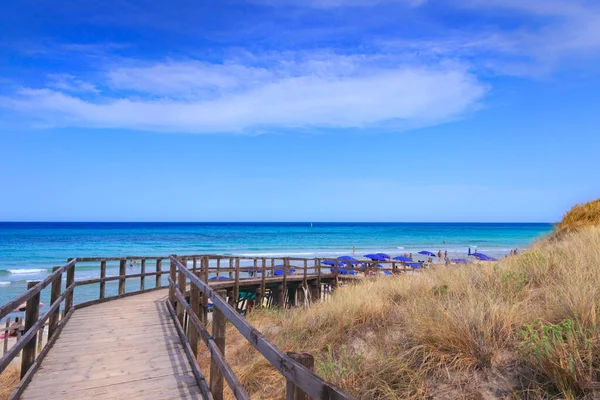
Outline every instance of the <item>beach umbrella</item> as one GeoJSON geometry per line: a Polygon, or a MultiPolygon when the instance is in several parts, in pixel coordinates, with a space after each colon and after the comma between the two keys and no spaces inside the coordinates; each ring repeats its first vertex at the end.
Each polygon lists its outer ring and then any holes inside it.
{"type": "Polygon", "coordinates": [[[407,264],[407,266],[410,266],[412,268],[417,269],[421,267],[421,264],[417,263],[413,263],[411,264],[407,264]]]}
{"type": "Polygon", "coordinates": [[[421,251],[417,253],[420,254],[429,256],[436,257],[436,254],[432,252],[428,251],[421,251]]]}
{"type": "Polygon", "coordinates": [[[333,266],[340,265],[341,263],[342,262],[331,260],[324,260],[320,262],[322,263],[320,264],[324,265],[333,266]]]}
{"type": "Polygon", "coordinates": [[[337,259],[340,260],[350,264],[355,264],[359,263],[359,259],[358,261],[356,258],[349,256],[342,256],[337,259]]]}
{"type": "Polygon", "coordinates": [[[400,256],[394,257],[393,260],[401,261],[406,262],[412,262],[413,260],[408,257],[402,255],[400,256]]]}
{"type": "MultiPolygon", "coordinates": [[[[220,281],[224,281],[229,280],[229,278],[224,276],[219,276],[218,280],[220,281]]],[[[217,277],[213,277],[209,278],[209,281],[216,281],[217,279],[217,277]]]]}
{"type": "Polygon", "coordinates": [[[384,253],[375,253],[378,255],[385,258],[386,259],[390,259],[390,256],[384,253]]]}
{"type": "Polygon", "coordinates": [[[377,253],[379,254],[368,254],[363,256],[372,260],[377,261],[385,261],[388,259],[382,255],[382,254],[377,253]]]}

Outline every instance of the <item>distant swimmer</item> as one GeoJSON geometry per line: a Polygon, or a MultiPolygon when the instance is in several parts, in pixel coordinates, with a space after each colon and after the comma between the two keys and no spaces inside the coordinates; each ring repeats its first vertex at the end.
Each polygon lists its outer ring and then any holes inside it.
{"type": "Polygon", "coordinates": [[[356,251],[354,246],[353,246],[352,250],[353,256],[355,254],[355,250],[356,251]]]}

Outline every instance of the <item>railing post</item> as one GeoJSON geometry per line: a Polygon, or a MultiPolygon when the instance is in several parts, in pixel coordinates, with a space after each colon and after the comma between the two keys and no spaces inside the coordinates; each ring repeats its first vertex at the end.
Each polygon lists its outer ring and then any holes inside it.
{"type": "MultiPolygon", "coordinates": [[[[209,266],[210,260],[208,256],[204,256],[202,259],[203,265],[203,280],[208,286],[209,282],[209,266]]],[[[208,295],[205,293],[203,293],[202,301],[203,305],[203,317],[204,315],[203,321],[206,323],[208,320],[208,295]]]]}
{"type": "MultiPolygon", "coordinates": [[[[75,267],[75,265],[74,265],[69,268],[68,268],[66,276],[66,290],[74,283],[75,267]]],[[[70,311],[73,306],[74,288],[73,289],[66,297],[65,302],[65,307],[64,311],[65,315],[70,311]]],[[[72,260],[70,257],[69,262],[72,260]]]]}
{"type": "MultiPolygon", "coordinates": [[[[179,291],[185,299],[186,295],[186,278],[182,270],[178,270],[178,278],[177,282],[179,291]]],[[[180,302],[178,298],[177,305],[177,316],[181,326],[185,328],[184,323],[184,310],[185,312],[184,306],[181,301],[180,302]]]]}
{"type": "Polygon", "coordinates": [[[146,290],[145,289],[145,278],[144,274],[146,273],[146,259],[142,259],[141,262],[141,273],[142,275],[140,279],[140,291],[146,290]]]}
{"type": "Polygon", "coordinates": [[[261,286],[260,289],[261,293],[260,297],[260,301],[259,305],[262,307],[263,305],[266,293],[266,273],[267,275],[266,266],[266,259],[264,258],[263,257],[262,262],[261,286]]]}
{"type": "MultiPolygon", "coordinates": [[[[61,293],[62,277],[62,273],[61,275],[56,276],[52,283],[51,289],[50,306],[59,298],[61,293]]],[[[60,307],[58,307],[54,313],[49,317],[48,338],[49,340],[53,336],[57,326],[60,314],[60,307]]],[[[53,273],[60,268],[58,265],[57,267],[53,267],[52,271],[53,273]]]]}
{"type": "Polygon", "coordinates": [[[119,277],[120,275],[118,286],[118,295],[126,294],[125,293],[125,285],[126,265],[127,261],[126,259],[122,259],[121,261],[120,259],[119,272],[119,277]]]}
{"type": "MultiPolygon", "coordinates": [[[[201,315],[200,296],[200,291],[198,287],[192,282],[190,282],[190,305],[191,307],[190,312],[194,314],[201,320],[203,319],[201,315]]],[[[192,350],[195,356],[197,356],[198,350],[198,346],[199,332],[194,324],[188,323],[188,340],[190,344],[192,350]]],[[[190,319],[188,316],[188,322],[190,319]]]]}
{"type": "Polygon", "coordinates": [[[280,295],[280,303],[281,307],[285,309],[286,308],[288,290],[287,283],[287,277],[289,269],[289,259],[284,257],[283,262],[283,272],[282,287],[282,291],[280,295]]]}
{"type": "MultiPolygon", "coordinates": [[[[309,396],[298,387],[291,380],[287,379],[286,382],[286,400],[309,400],[309,396]]],[[[288,352],[287,355],[294,360],[306,367],[313,372],[314,369],[314,357],[307,353],[302,353],[288,352]]]]}
{"type": "Polygon", "coordinates": [[[4,334],[3,345],[3,356],[5,355],[8,350],[8,345],[9,331],[10,323],[11,319],[9,318],[6,319],[4,334]]]}
{"type": "MultiPolygon", "coordinates": [[[[35,361],[36,351],[37,335],[40,333],[36,333],[25,345],[22,351],[21,380],[35,361]]],[[[39,316],[40,291],[27,301],[25,315],[25,332],[28,332],[37,321],[39,316]]],[[[40,282],[34,281],[36,282],[28,282],[27,286],[28,290],[40,282]]]]}
{"type": "Polygon", "coordinates": [[[175,287],[177,279],[177,268],[176,261],[172,258],[176,259],[176,255],[171,255],[170,262],[170,277],[173,283],[169,285],[169,300],[172,306],[175,307],[176,302],[175,287]]]}
{"type": "Polygon", "coordinates": [[[321,260],[319,259],[316,260],[317,266],[317,288],[316,292],[317,296],[317,300],[320,301],[321,299],[322,294],[321,291],[321,260]]]}
{"type": "Polygon", "coordinates": [[[235,282],[233,295],[234,307],[237,311],[237,307],[239,296],[239,288],[240,268],[240,260],[237,256],[235,262],[235,282]]]}
{"type": "Polygon", "coordinates": [[[161,287],[162,285],[162,259],[158,258],[157,260],[156,258],[156,270],[155,283],[155,287],[161,287]]]}
{"type": "MultiPolygon", "coordinates": [[[[106,260],[102,260],[101,262],[100,269],[100,278],[106,278],[106,260]]],[[[99,298],[104,300],[105,296],[105,290],[106,282],[101,280],[100,285],[100,291],[99,298]]]]}
{"type": "MultiPolygon", "coordinates": [[[[226,319],[224,315],[217,307],[213,307],[212,336],[221,354],[225,355],[226,325],[226,319]]],[[[213,396],[214,400],[223,400],[223,377],[217,363],[214,359],[211,358],[210,373],[210,389],[213,396]]],[[[224,299],[226,295],[222,290],[216,293],[224,299]]]]}

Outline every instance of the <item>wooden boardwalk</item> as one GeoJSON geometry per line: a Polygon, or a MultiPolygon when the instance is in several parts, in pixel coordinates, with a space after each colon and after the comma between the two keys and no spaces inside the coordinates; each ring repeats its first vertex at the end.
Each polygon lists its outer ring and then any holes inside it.
{"type": "Polygon", "coordinates": [[[167,290],[160,290],[112,301],[77,310],[72,316],[21,398],[26,399],[84,399],[88,400],[113,399],[194,399],[202,397],[165,302],[167,290]]]}

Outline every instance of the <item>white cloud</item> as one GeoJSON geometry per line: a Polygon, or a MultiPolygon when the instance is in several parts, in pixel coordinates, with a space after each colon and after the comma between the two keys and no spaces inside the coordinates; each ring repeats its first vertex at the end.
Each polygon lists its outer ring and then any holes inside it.
{"type": "Polygon", "coordinates": [[[92,84],[79,79],[72,75],[68,74],[47,74],[48,81],[47,86],[63,91],[70,92],[91,92],[95,93],[99,90],[92,84]]]}
{"type": "Polygon", "coordinates": [[[296,7],[323,8],[322,9],[346,7],[373,7],[385,3],[393,3],[406,5],[414,7],[424,4],[426,0],[251,0],[252,3],[266,5],[270,6],[287,7],[291,6],[296,7]]]}
{"type": "Polygon", "coordinates": [[[211,64],[190,62],[162,64],[151,66],[118,68],[108,71],[104,88],[105,92],[114,92],[115,88],[137,91],[133,96],[90,98],[49,88],[21,90],[16,96],[2,101],[4,106],[40,118],[44,123],[57,126],[101,127],[201,133],[214,132],[254,132],[270,128],[296,129],[325,128],[363,128],[389,126],[399,128],[431,125],[457,118],[475,107],[488,89],[465,69],[455,65],[432,67],[401,65],[382,67],[367,58],[330,56],[328,60],[317,57],[299,62],[281,62],[272,68],[227,64],[211,64]]]}

